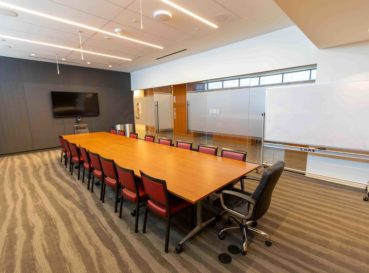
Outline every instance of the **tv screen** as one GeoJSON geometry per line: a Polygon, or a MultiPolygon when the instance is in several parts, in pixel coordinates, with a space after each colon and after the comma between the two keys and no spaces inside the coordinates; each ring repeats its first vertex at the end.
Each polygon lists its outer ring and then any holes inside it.
{"type": "Polygon", "coordinates": [[[83,117],[90,116],[99,116],[99,112],[98,93],[73,92],[67,92],[51,91],[53,115],[57,118],[70,117],[75,117],[79,116],[83,117]]]}

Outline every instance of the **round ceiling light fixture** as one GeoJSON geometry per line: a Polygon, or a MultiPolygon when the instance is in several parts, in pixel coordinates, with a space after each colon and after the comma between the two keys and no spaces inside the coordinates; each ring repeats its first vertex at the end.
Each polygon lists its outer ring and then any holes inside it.
{"type": "Polygon", "coordinates": [[[173,18],[172,13],[166,10],[158,10],[153,13],[154,20],[155,19],[159,21],[167,21],[173,18]]]}
{"type": "Polygon", "coordinates": [[[123,28],[117,27],[115,29],[114,27],[114,32],[119,35],[121,35],[123,30],[121,29],[123,28]]]}
{"type": "Polygon", "coordinates": [[[16,17],[18,16],[18,13],[15,12],[11,10],[5,9],[0,8],[0,16],[16,17]]]}

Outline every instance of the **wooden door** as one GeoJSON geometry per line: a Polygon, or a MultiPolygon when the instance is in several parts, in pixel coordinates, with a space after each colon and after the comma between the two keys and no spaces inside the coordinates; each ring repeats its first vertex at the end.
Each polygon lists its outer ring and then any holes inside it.
{"type": "Polygon", "coordinates": [[[174,123],[173,126],[174,134],[182,135],[186,135],[187,133],[187,103],[186,88],[186,84],[181,84],[179,85],[174,85],[173,88],[173,119],[174,123]]]}

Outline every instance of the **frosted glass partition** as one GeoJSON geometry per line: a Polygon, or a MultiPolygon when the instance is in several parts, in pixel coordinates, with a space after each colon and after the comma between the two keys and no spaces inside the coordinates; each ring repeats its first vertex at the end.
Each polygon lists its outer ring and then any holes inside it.
{"type": "Polygon", "coordinates": [[[157,102],[158,112],[158,119],[159,131],[163,131],[172,130],[173,128],[173,117],[172,113],[173,113],[172,107],[173,103],[173,98],[172,94],[168,93],[154,93],[154,100],[156,104],[157,102]]]}
{"type": "Polygon", "coordinates": [[[265,95],[265,88],[244,88],[240,89],[225,90],[208,92],[188,92],[189,112],[189,130],[199,132],[223,134],[238,136],[261,137],[262,131],[262,119],[261,115],[264,111],[265,95]]]}
{"type": "Polygon", "coordinates": [[[155,126],[155,115],[154,98],[153,96],[149,96],[147,97],[135,98],[134,101],[135,124],[144,124],[150,126],[155,126]]]}

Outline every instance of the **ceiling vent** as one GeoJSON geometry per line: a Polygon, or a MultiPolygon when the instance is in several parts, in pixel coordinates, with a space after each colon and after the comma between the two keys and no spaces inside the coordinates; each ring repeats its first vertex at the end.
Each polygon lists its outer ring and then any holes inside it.
{"type": "Polygon", "coordinates": [[[187,50],[188,49],[184,49],[177,51],[163,56],[156,58],[156,60],[159,60],[173,55],[178,54],[187,50]]]}

